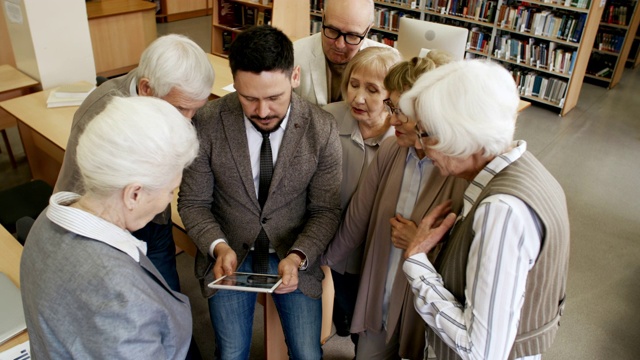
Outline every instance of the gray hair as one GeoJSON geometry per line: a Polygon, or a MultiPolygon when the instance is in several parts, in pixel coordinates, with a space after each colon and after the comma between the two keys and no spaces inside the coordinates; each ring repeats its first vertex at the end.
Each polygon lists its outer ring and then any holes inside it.
{"type": "Polygon", "coordinates": [[[484,60],[469,60],[449,63],[426,73],[419,77],[412,89],[401,96],[399,104],[404,113],[420,122],[424,130],[437,140],[437,144],[429,147],[451,157],[467,157],[482,150],[485,157],[497,156],[508,150],[513,140],[519,102],[519,97],[515,83],[509,72],[498,64],[484,60]]]}
{"type": "MultiPolygon", "coordinates": [[[[375,5],[373,0],[338,0],[342,2],[347,1],[360,1],[367,2],[367,8],[369,9],[370,15],[370,19],[369,23],[373,23],[375,19],[375,5]]],[[[334,0],[324,0],[323,5],[323,11],[326,12],[326,9],[329,2],[334,0]]]]}
{"type": "Polygon", "coordinates": [[[344,71],[341,83],[341,91],[343,99],[347,99],[347,91],[352,73],[360,69],[364,69],[369,70],[369,74],[373,77],[378,76],[382,82],[390,69],[393,65],[401,61],[401,58],[399,54],[395,49],[386,47],[368,47],[358,52],[349,62],[344,71]]]}
{"type": "Polygon", "coordinates": [[[137,71],[138,78],[144,77],[149,79],[149,84],[153,92],[153,96],[161,98],[168,94],[174,87],[191,99],[196,100],[208,99],[214,80],[214,72],[205,52],[194,42],[185,36],[176,34],[170,34],[158,38],[149,45],[142,54],[137,71]]]}
{"type": "Polygon", "coordinates": [[[85,192],[102,196],[106,196],[133,183],[138,183],[152,191],[161,189],[169,185],[196,157],[199,146],[196,132],[189,119],[183,117],[177,109],[165,101],[152,97],[113,97],[102,112],[97,115],[88,125],[80,137],[77,149],[77,161],[84,184],[85,192]]]}

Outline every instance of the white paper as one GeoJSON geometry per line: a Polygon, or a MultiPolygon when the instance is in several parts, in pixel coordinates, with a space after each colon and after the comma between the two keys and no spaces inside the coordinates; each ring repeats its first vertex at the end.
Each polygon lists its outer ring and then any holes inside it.
{"type": "Polygon", "coordinates": [[[15,346],[1,353],[0,354],[0,360],[26,360],[31,359],[30,350],[30,343],[31,342],[27,341],[23,343],[15,346]]]}
{"type": "Polygon", "coordinates": [[[230,92],[235,92],[235,88],[234,88],[233,84],[234,83],[230,84],[222,88],[224,90],[230,92]]]}

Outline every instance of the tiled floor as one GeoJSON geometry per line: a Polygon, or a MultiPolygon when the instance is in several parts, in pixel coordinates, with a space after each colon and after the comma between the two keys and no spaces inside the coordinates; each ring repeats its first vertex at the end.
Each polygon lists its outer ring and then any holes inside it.
{"type": "MultiPolygon", "coordinates": [[[[555,343],[545,356],[544,360],[587,359],[640,359],[640,310],[636,307],[640,296],[640,204],[640,95],[640,71],[627,69],[619,86],[611,90],[588,84],[584,84],[578,106],[565,117],[559,117],[555,112],[534,106],[524,111],[520,116],[516,137],[528,141],[528,147],[557,178],[566,192],[570,214],[572,237],[571,259],[567,295],[567,305],[555,343]]],[[[197,283],[193,276],[193,260],[186,255],[178,255],[178,265],[184,292],[190,296],[193,306],[195,337],[206,359],[212,359],[213,339],[205,301],[200,295],[197,283]]],[[[28,179],[28,167],[19,143],[17,131],[10,131],[12,145],[21,165],[17,171],[10,168],[5,150],[0,155],[0,189],[28,179]]],[[[210,17],[158,25],[159,33],[177,32],[186,33],[208,50],[210,41],[210,17]]],[[[353,353],[346,338],[333,337],[324,347],[326,359],[352,359],[353,353]]],[[[256,330],[251,358],[263,358],[261,319],[258,314],[255,323],[256,330]]]]}

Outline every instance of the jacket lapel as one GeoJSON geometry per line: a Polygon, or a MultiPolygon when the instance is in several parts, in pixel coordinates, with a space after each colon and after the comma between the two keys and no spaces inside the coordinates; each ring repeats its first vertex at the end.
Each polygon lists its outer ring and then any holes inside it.
{"type": "Polygon", "coordinates": [[[150,275],[150,277],[176,299],[184,303],[188,303],[188,298],[183,294],[175,292],[171,289],[155,267],[151,262],[147,256],[140,252],[139,255],[139,263],[142,268],[150,275]]]}
{"type": "MultiPolygon", "coordinates": [[[[318,104],[328,104],[327,79],[325,57],[322,48],[322,44],[319,46],[314,46],[312,50],[312,56],[309,61],[309,68],[311,71],[312,84],[318,104]]],[[[321,37],[318,37],[318,41],[321,42],[321,37]]]]}
{"type": "MultiPolygon", "coordinates": [[[[296,156],[298,145],[309,124],[308,119],[302,115],[303,111],[302,106],[304,106],[303,101],[301,101],[297,94],[292,93],[291,108],[289,118],[278,154],[274,170],[270,187],[270,194],[277,187],[279,183],[284,177],[292,158],[296,156]]],[[[269,196],[265,208],[268,206],[270,197],[269,196]]]]}
{"type": "Polygon", "coordinates": [[[439,170],[434,167],[432,171],[429,179],[427,182],[428,186],[421,192],[418,199],[411,216],[412,221],[419,225],[422,219],[433,205],[438,205],[434,203],[438,197],[439,192],[442,191],[446,177],[440,175],[439,170]]]}
{"type": "MultiPolygon", "coordinates": [[[[244,122],[244,115],[236,93],[226,103],[227,106],[221,106],[220,117],[223,124],[223,128],[231,150],[231,156],[239,173],[245,188],[248,194],[254,194],[256,193],[251,166],[249,150],[244,122]]],[[[255,195],[249,196],[256,207],[260,210],[260,206],[255,195]]]]}

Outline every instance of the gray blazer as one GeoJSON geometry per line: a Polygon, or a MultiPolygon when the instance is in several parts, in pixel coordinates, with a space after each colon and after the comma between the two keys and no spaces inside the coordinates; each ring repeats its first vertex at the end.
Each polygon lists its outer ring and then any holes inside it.
{"type": "Polygon", "coordinates": [[[235,92],[205,105],[193,119],[200,141],[200,153],[192,165],[185,169],[179,195],[178,209],[188,234],[198,246],[195,267],[196,275],[200,281],[204,296],[211,296],[214,292],[205,285],[214,280],[212,271],[214,260],[208,254],[209,247],[216,239],[224,238],[237,254],[239,264],[244,260],[262,228],[264,228],[279,258],[283,259],[291,248],[301,249],[308,257],[308,269],[300,272],[298,288],[307,296],[317,298],[322,294],[321,281],[323,277],[318,260],[337,229],[340,218],[341,149],[335,122],[331,115],[293,94],[290,115],[275,166],[268,198],[262,211],[257,199],[252,174],[242,107],[235,92]]]}
{"type": "Polygon", "coordinates": [[[47,218],[45,209],[32,227],[22,255],[20,270],[22,296],[32,355],[36,359],[184,359],[189,347],[192,330],[191,312],[188,297],[172,291],[146,256],[140,253],[140,264],[126,254],[104,243],[72,233],[53,223],[47,218]]]}
{"type": "MultiPolygon", "coordinates": [[[[65,152],[63,163],[53,192],[68,191],[80,194],[84,194],[81,175],[76,160],[76,151],[79,139],[86,127],[99,113],[103,111],[111,98],[115,96],[127,97],[131,96],[130,87],[131,82],[135,80],[137,76],[136,68],[126,75],[107,81],[94,90],[83,102],[74,115],[71,130],[65,152]]],[[[153,222],[160,224],[167,224],[170,219],[170,205],[153,219],[153,222]]]]}

